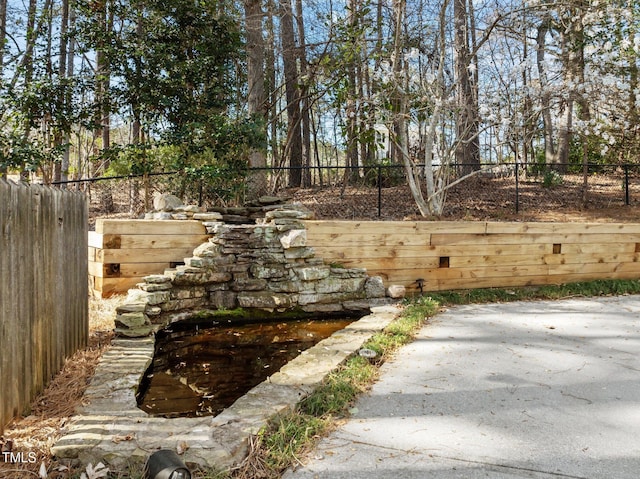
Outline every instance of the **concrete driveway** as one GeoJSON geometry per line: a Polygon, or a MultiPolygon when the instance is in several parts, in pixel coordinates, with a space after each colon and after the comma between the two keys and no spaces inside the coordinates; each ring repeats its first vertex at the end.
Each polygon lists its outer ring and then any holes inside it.
{"type": "Polygon", "coordinates": [[[321,478],[394,478],[569,478],[636,479],[640,474],[640,295],[589,299],[577,298],[562,300],[454,307],[436,317],[422,329],[416,339],[382,367],[380,380],[355,404],[352,417],[319,445],[298,469],[285,473],[284,479],[321,478]]]}

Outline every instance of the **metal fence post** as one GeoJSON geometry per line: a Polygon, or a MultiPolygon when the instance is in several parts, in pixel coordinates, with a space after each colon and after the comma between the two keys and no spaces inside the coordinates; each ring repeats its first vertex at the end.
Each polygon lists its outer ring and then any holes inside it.
{"type": "Polygon", "coordinates": [[[515,192],[516,196],[515,201],[515,211],[517,215],[519,212],[519,166],[517,162],[515,164],[515,192]]]}
{"type": "Polygon", "coordinates": [[[626,163],[624,166],[625,180],[625,205],[629,206],[630,204],[629,180],[629,167],[626,163]]]}
{"type": "Polygon", "coordinates": [[[378,195],[378,216],[380,219],[381,215],[381,208],[382,194],[381,196],[382,188],[382,180],[381,169],[381,165],[377,164],[377,173],[378,195]]]}

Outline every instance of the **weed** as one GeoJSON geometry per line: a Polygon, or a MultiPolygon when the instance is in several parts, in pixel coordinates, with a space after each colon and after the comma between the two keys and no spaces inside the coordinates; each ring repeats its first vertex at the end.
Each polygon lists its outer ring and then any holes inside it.
{"type": "Polygon", "coordinates": [[[366,358],[356,355],[349,358],[341,368],[327,376],[323,384],[299,404],[295,410],[275,418],[260,432],[249,457],[243,466],[232,473],[235,479],[253,478],[271,479],[280,477],[281,472],[297,462],[299,456],[312,448],[316,440],[334,427],[337,419],[348,415],[350,407],[359,394],[367,390],[377,377],[378,373],[377,365],[401,346],[411,341],[416,332],[426,319],[436,313],[439,305],[429,297],[421,297],[416,300],[407,302],[401,315],[382,332],[374,335],[363,347],[376,351],[381,360],[373,363],[366,358]]]}

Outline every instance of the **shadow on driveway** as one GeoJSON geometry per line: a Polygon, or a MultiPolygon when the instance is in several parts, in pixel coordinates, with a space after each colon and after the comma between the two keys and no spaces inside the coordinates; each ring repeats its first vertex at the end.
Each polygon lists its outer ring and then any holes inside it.
{"type": "Polygon", "coordinates": [[[395,358],[382,366],[380,381],[356,403],[353,416],[331,436],[322,440],[314,453],[298,469],[285,473],[284,479],[321,478],[522,478],[569,478],[636,479],[640,472],[640,296],[614,297],[459,306],[440,314],[422,328],[415,341],[401,349],[395,358]]]}

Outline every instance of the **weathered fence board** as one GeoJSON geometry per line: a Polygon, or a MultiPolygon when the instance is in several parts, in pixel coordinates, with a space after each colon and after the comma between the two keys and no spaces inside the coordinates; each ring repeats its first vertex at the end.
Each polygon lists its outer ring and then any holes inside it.
{"type": "Polygon", "coordinates": [[[36,185],[30,186],[0,180],[0,270],[3,275],[0,285],[0,430],[15,416],[27,412],[32,400],[61,367],[67,357],[86,344],[88,337],[87,244],[88,211],[85,195],[36,185]]]}
{"type": "Polygon", "coordinates": [[[348,267],[365,267],[371,275],[380,275],[387,285],[400,283],[415,293],[421,283],[423,291],[556,284],[597,279],[640,279],[640,224],[588,223],[424,222],[307,221],[307,242],[327,263],[338,263],[348,267]]]}

